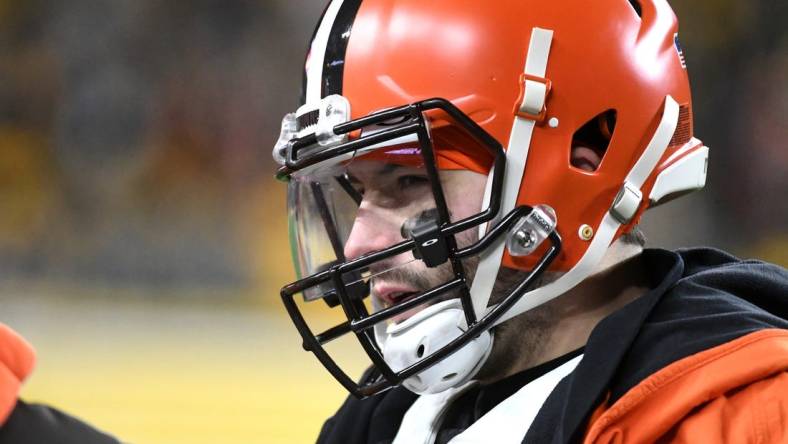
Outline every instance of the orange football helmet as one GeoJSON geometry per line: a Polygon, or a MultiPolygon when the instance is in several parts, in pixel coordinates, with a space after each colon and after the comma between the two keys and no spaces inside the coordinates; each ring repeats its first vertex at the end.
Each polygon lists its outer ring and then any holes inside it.
{"type": "MultiPolygon", "coordinates": [[[[488,353],[491,340],[483,337],[493,326],[564,293],[590,275],[612,242],[635,226],[645,209],[704,186],[708,149],[693,136],[691,95],[684,57],[678,42],[677,19],[666,0],[606,0],[601,2],[512,0],[496,1],[334,0],[328,5],[315,32],[307,60],[302,107],[286,117],[273,155],[282,165],[278,176],[291,180],[291,232],[300,280],[282,289],[283,299],[305,342],[335,377],[354,394],[364,397],[401,382],[416,392],[440,391],[471,378],[488,353]],[[361,301],[369,290],[359,284],[372,263],[408,251],[431,267],[450,262],[458,279],[450,290],[459,291],[458,316],[450,317],[457,333],[445,337],[427,353],[393,366],[386,352],[387,332],[379,324],[417,303],[409,301],[371,314],[361,301]],[[401,165],[420,165],[430,178],[437,212],[418,230],[403,230],[401,243],[354,258],[343,257],[342,247],[353,223],[353,205],[361,202],[335,169],[326,175],[341,195],[343,188],[352,198],[338,205],[327,190],[332,186],[315,178],[315,171],[343,165],[366,156],[401,165]],[[458,222],[450,219],[437,171],[465,169],[489,175],[488,192],[481,213],[458,222]],[[356,385],[321,348],[324,342],[351,331],[358,337],[378,371],[377,377],[356,385]],[[341,304],[349,321],[321,334],[311,332],[292,299],[297,294],[341,304]],[[524,270],[529,276],[501,304],[487,305],[500,266],[524,270]],[[602,162],[585,169],[572,160],[573,146],[591,145],[602,162]],[[478,226],[479,242],[460,249],[453,235],[478,226]],[[481,255],[474,279],[466,277],[458,260],[469,254],[481,255]],[[557,280],[540,288],[528,288],[547,268],[565,273],[557,280]],[[316,256],[314,244],[319,236],[325,245],[316,256]]],[[[444,313],[438,308],[410,323],[415,324],[444,313]]],[[[434,288],[421,294],[437,298],[434,288]]],[[[413,339],[414,350],[424,343],[413,339]]]]}

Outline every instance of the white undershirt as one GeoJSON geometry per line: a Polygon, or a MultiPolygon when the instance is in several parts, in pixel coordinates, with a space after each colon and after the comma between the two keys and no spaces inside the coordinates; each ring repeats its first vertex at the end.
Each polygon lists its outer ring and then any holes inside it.
{"type": "MultiPolygon", "coordinates": [[[[547,398],[561,380],[572,372],[579,363],[583,355],[579,355],[527,384],[500,403],[465,430],[451,440],[449,444],[477,444],[494,442],[502,444],[513,443],[521,443],[537,414],[547,398]]],[[[404,415],[402,423],[393,444],[433,444],[439,430],[444,413],[455,399],[475,383],[471,383],[436,394],[420,396],[404,415]]]]}

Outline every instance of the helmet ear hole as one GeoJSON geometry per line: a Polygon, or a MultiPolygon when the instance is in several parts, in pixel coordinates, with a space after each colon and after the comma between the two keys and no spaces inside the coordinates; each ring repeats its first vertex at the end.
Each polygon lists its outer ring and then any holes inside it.
{"type": "Polygon", "coordinates": [[[642,8],[639,0],[629,0],[629,2],[632,7],[637,15],[642,18],[642,8]]]}
{"type": "Polygon", "coordinates": [[[588,172],[593,172],[598,169],[605,155],[616,125],[616,111],[611,109],[601,113],[591,119],[578,129],[574,134],[572,140],[570,156],[570,163],[572,167],[588,172]]]}
{"type": "Polygon", "coordinates": [[[444,381],[448,381],[456,377],[457,375],[457,373],[451,373],[442,377],[443,382],[444,381]]]}

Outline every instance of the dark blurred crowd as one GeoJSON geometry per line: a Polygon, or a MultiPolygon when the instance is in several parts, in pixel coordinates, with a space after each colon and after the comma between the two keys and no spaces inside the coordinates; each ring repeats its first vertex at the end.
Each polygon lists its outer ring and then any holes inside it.
{"type": "MultiPolygon", "coordinates": [[[[248,286],[288,272],[283,186],[271,179],[275,167],[269,156],[283,114],[296,108],[304,56],[312,29],[325,3],[321,0],[207,0],[179,1],[129,0],[0,0],[0,275],[24,279],[58,279],[140,285],[191,285],[248,286]]],[[[711,148],[708,188],[688,204],[665,209],[645,230],[654,243],[708,243],[745,255],[761,255],[785,265],[788,261],[788,124],[788,34],[788,1],[681,0],[671,2],[680,18],[680,35],[693,85],[696,135],[711,148]]]]}

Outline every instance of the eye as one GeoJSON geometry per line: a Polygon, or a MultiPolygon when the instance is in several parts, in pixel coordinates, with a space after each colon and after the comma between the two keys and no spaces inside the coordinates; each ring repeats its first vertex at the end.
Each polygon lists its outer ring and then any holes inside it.
{"type": "Polygon", "coordinates": [[[429,185],[429,178],[425,176],[421,175],[404,175],[397,178],[397,183],[400,189],[403,190],[421,187],[429,185]]]}
{"type": "Polygon", "coordinates": [[[357,205],[360,205],[363,198],[364,191],[363,187],[358,180],[351,176],[346,173],[335,177],[336,181],[341,187],[357,205]]]}
{"type": "Polygon", "coordinates": [[[355,192],[357,196],[364,196],[365,188],[362,182],[357,178],[351,174],[345,173],[342,177],[343,180],[341,181],[350,186],[355,192]]]}

